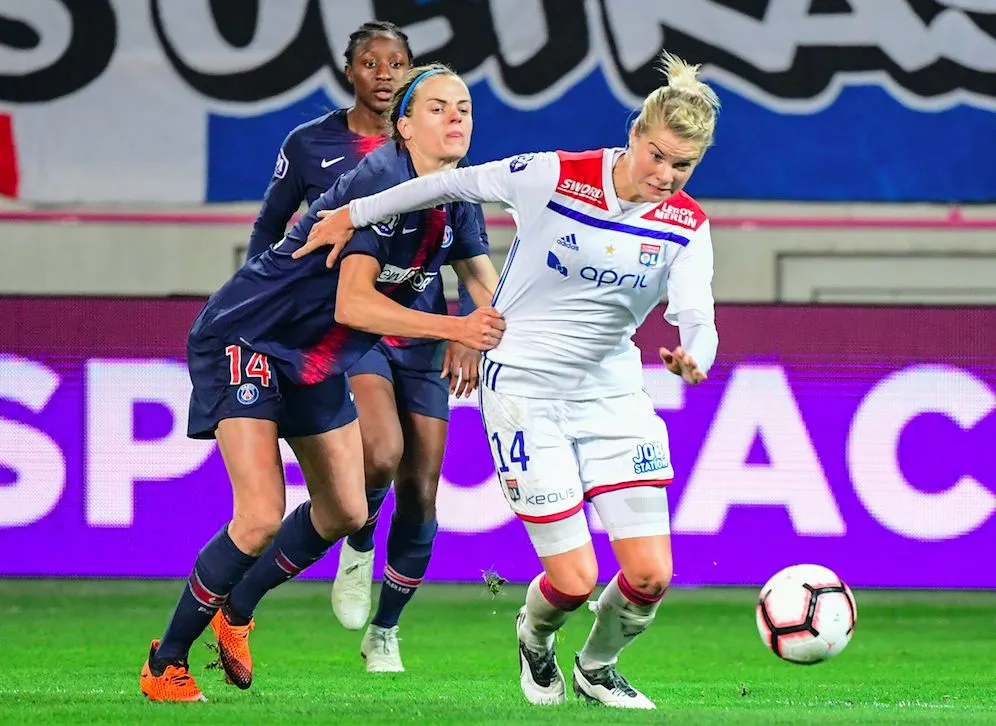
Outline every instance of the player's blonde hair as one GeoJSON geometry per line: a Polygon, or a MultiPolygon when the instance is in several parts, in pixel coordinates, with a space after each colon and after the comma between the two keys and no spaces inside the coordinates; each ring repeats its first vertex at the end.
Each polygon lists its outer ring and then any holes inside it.
{"type": "Polygon", "coordinates": [[[391,103],[386,113],[391,137],[394,141],[403,142],[404,140],[398,127],[398,121],[402,116],[411,117],[415,100],[414,96],[417,87],[423,79],[436,75],[448,75],[460,79],[459,75],[444,63],[431,63],[411,68],[406,72],[392,97],[391,103]]]}
{"type": "Polygon", "coordinates": [[[641,111],[634,123],[635,134],[642,135],[654,128],[663,126],[682,139],[700,143],[702,152],[712,145],[720,102],[718,97],[711,87],[698,79],[699,65],[692,65],[681,58],[666,51],[661,52],[659,69],[665,77],[667,83],[652,91],[644,100],[641,111]]]}

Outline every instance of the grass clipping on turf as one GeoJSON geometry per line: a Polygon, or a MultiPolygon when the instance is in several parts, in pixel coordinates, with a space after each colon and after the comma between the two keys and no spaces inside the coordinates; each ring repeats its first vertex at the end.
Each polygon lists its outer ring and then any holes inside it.
{"type": "Polygon", "coordinates": [[[482,571],[482,575],[485,586],[493,598],[501,594],[503,586],[509,581],[498,574],[496,569],[492,566],[491,568],[482,571]]]}

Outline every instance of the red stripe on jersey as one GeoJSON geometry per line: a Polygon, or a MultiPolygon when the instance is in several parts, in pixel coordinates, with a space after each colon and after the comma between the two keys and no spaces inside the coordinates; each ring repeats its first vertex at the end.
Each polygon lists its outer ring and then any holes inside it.
{"type": "Polygon", "coordinates": [[[604,149],[577,153],[558,151],[557,154],[560,160],[560,176],[556,190],[557,193],[586,203],[604,210],[608,210],[603,184],[603,165],[604,149]]]}
{"type": "Polygon", "coordinates": [[[357,150],[359,154],[364,156],[370,152],[376,149],[386,142],[389,137],[380,135],[378,136],[357,136],[354,142],[357,150]]]}
{"type": "Polygon", "coordinates": [[[19,180],[16,147],[13,132],[13,122],[10,115],[0,115],[0,194],[14,198],[18,197],[19,180]]]}
{"type": "MultiPolygon", "coordinates": [[[[422,211],[423,233],[414,256],[408,265],[410,269],[424,268],[426,262],[431,254],[436,254],[439,250],[443,241],[446,224],[446,213],[444,209],[435,208],[422,211]]],[[[406,280],[385,285],[380,291],[389,297],[400,285],[409,284],[406,280]]],[[[395,340],[405,340],[396,336],[395,340]]]]}
{"type": "Polygon", "coordinates": [[[596,496],[609,492],[630,488],[645,486],[656,487],[664,487],[672,483],[672,479],[664,480],[642,480],[623,482],[607,485],[602,485],[594,487],[585,494],[585,498],[590,500],[596,496]]]}
{"type": "Polygon", "coordinates": [[[563,512],[548,515],[538,516],[516,513],[521,520],[531,523],[549,523],[559,521],[567,518],[579,512],[584,506],[583,500],[570,509],[563,512]]]}
{"type": "Polygon", "coordinates": [[[301,382],[305,385],[312,385],[326,380],[336,361],[345,342],[349,337],[351,329],[334,323],[333,326],[316,345],[302,351],[301,374],[301,382]]]}
{"type": "Polygon", "coordinates": [[[707,216],[695,200],[683,191],[679,191],[640,218],[651,221],[655,221],[696,230],[706,221],[707,216]]]}

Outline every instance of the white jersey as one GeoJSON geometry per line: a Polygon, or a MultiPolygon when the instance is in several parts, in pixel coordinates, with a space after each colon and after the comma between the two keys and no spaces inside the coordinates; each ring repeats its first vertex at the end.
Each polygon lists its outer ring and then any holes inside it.
{"type": "Polygon", "coordinates": [[[634,204],[618,200],[613,186],[612,168],[622,149],[604,149],[579,153],[553,152],[523,155],[492,163],[428,175],[370,197],[351,201],[350,212],[354,226],[361,227],[403,212],[457,200],[505,203],[518,227],[492,303],[508,324],[501,343],[484,357],[483,382],[494,390],[522,396],[580,401],[633,393],[643,387],[640,353],[630,337],[664,296],[669,300],[665,318],[680,328],[683,344],[704,371],[713,363],[717,342],[712,291],[713,255],[708,221],[695,201],[682,191],[661,203],[634,204]]]}

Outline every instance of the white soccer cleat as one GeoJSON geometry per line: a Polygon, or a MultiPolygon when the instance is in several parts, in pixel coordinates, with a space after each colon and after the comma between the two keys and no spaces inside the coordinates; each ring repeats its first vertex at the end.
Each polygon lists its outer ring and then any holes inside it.
{"type": "Polygon", "coordinates": [[[519,634],[519,628],[526,618],[525,606],[519,612],[516,621],[516,629],[519,651],[520,675],[520,685],[527,702],[536,705],[554,705],[564,703],[566,690],[565,679],[557,663],[554,647],[545,653],[537,653],[527,648],[519,634]]]}
{"type": "Polygon", "coordinates": [[[374,553],[372,549],[368,552],[358,552],[348,545],[348,541],[344,541],[341,550],[337,573],[331,589],[331,602],[334,614],[343,627],[350,630],[359,630],[365,625],[370,615],[371,601],[371,585],[374,553]]]}
{"type": "Polygon", "coordinates": [[[390,672],[404,672],[404,667],[400,657],[398,633],[398,626],[383,628],[372,624],[368,627],[361,644],[361,654],[365,660],[367,672],[379,673],[390,672]]]}
{"type": "Polygon", "coordinates": [[[656,709],[655,704],[643,694],[632,687],[624,677],[616,670],[613,664],[590,670],[584,670],[580,664],[580,659],[576,655],[573,673],[573,688],[576,695],[588,701],[600,703],[608,707],[649,710],[656,709]]]}

